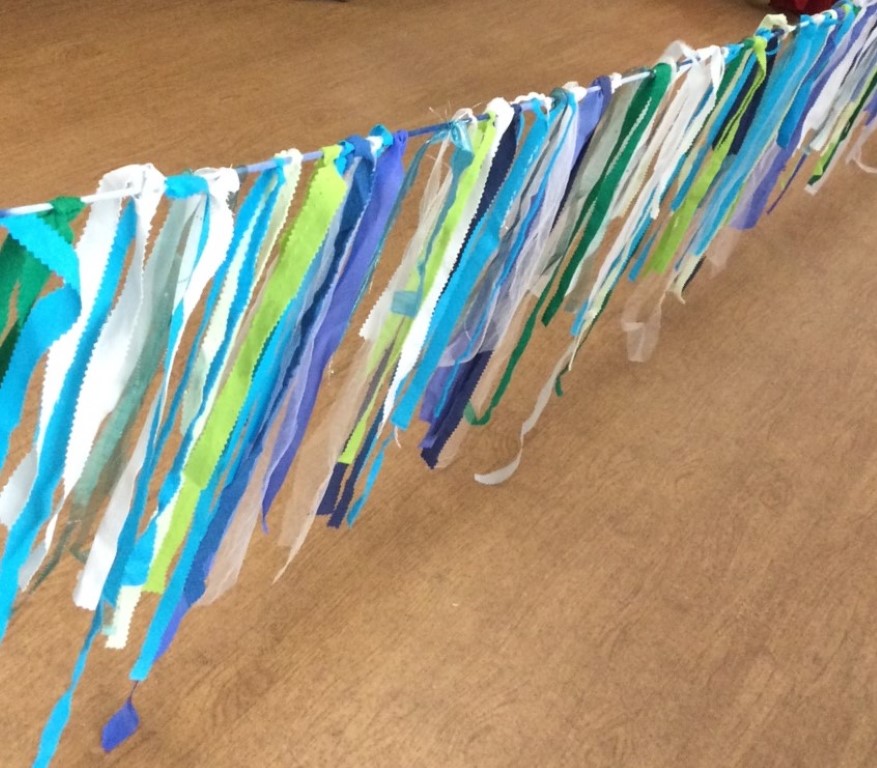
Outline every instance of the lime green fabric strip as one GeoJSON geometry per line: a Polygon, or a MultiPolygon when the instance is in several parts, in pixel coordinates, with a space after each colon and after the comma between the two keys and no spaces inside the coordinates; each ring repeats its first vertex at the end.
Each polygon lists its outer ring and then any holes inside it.
{"type": "MultiPolygon", "coordinates": [[[[738,109],[728,122],[714,149],[679,208],[672,214],[655,250],[651,255],[648,269],[653,272],[664,273],[678,250],[699,208],[719,173],[733,143],[743,117],[764,79],[766,72],[766,40],[761,37],[755,37],[746,42],[752,47],[740,61],[755,56],[758,69],[750,88],[741,100],[738,109]]],[[[745,77],[746,67],[740,70],[745,77]]]]}
{"type": "MultiPolygon", "coordinates": [[[[432,288],[439,269],[446,257],[446,252],[453,233],[459,228],[464,212],[470,204],[474,189],[495,139],[496,129],[492,114],[489,119],[478,123],[473,136],[473,158],[461,174],[455,197],[435,236],[428,241],[425,252],[420,262],[425,264],[423,282],[419,297],[421,302],[432,288]]],[[[378,337],[370,356],[370,363],[375,366],[368,373],[373,376],[380,361],[385,361],[385,369],[381,376],[381,386],[385,383],[388,373],[394,369],[412,322],[412,317],[391,313],[378,333],[378,337]]],[[[375,407],[380,400],[375,394],[357,422],[339,459],[340,463],[351,464],[361,448],[375,407]]],[[[420,285],[420,276],[417,270],[413,270],[405,285],[405,291],[416,291],[420,285]]]]}
{"type": "Polygon", "coordinates": [[[324,149],[322,158],[316,168],[302,209],[292,226],[282,237],[277,264],[266,280],[261,299],[226,379],[205,422],[204,429],[193,447],[184,467],[180,493],[172,510],[168,532],[153,560],[145,586],[146,591],[161,593],[164,588],[167,571],[176,552],[184,540],[201,493],[211,480],[244,404],[257,365],[264,348],[287,307],[299,290],[309,266],[318,255],[329,228],[346,195],[347,186],[336,165],[341,149],[340,145],[324,149]]]}

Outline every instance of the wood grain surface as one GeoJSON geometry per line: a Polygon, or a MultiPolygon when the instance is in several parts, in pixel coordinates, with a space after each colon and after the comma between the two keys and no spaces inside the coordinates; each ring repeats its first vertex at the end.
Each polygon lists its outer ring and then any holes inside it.
{"type": "MultiPolygon", "coordinates": [[[[412,447],[393,452],[367,512],[351,531],[316,529],[282,581],[270,584],[283,553],[261,536],[236,590],[208,610],[193,611],[173,649],[138,693],[141,733],[108,758],[99,751],[98,729],[123,700],[132,653],[93,652],[57,766],[359,768],[609,767],[641,768],[832,768],[877,765],[877,386],[877,270],[871,263],[877,238],[877,179],[842,167],[817,198],[797,192],[754,233],[740,239],[723,274],[696,281],[684,307],[670,301],[657,354],[647,365],[628,364],[615,308],[602,320],[566,385],[567,395],[549,406],[513,480],[497,489],[478,486],[471,474],[498,466],[513,453],[518,428],[551,364],[549,350],[532,354],[489,431],[476,431],[450,469],[430,474],[412,447]]],[[[91,189],[102,172],[124,163],[151,161],[164,171],[258,160],[291,145],[307,150],[383,121],[391,127],[416,126],[487,101],[651,62],[677,36],[695,45],[739,39],[754,28],[760,13],[742,0],[406,0],[149,0],[3,0],[0,10],[0,205],[20,204],[91,189]]],[[[64,687],[89,617],[70,605],[76,563],[68,562],[21,611],[0,653],[0,766],[29,766],[45,716],[64,687]]]]}

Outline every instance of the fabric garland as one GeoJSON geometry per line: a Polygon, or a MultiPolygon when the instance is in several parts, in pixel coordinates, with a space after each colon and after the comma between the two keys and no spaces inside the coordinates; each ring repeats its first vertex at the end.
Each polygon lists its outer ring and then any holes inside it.
{"type": "MultiPolygon", "coordinates": [[[[430,131],[392,133],[382,126],[324,149],[312,170],[296,149],[280,153],[251,177],[223,168],[166,177],[150,165],[127,166],[104,176],[83,226],[76,220],[87,204],[75,198],[58,198],[41,214],[0,211],[6,238],[0,253],[0,522],[8,531],[0,560],[0,642],[21,595],[35,593],[71,554],[80,572],[72,592],[75,605],[94,613],[67,688],[48,717],[34,765],[51,764],[94,642],[103,633],[110,648],[127,647],[136,613],[152,613],[130,679],[141,684],[173,642],[190,608],[214,602],[236,582],[256,529],[276,537],[292,559],[318,517],[335,527],[360,517],[387,457],[418,418],[426,427],[418,449],[430,469],[455,459],[468,433],[489,423],[548,326],[565,325],[567,344],[543,381],[531,414],[520,428],[520,449],[505,466],[475,475],[485,485],[505,482],[522,462],[524,442],[561,386],[625,274],[633,285],[621,314],[630,360],[645,361],[655,349],[666,295],[681,299],[707,259],[719,267],[728,258],[729,232],[752,229],[800,178],[815,193],[843,158],[872,174],[862,150],[877,126],[877,2],[846,2],[791,27],[782,16],[768,16],[753,36],[734,46],[696,50],[675,42],[652,68],[508,101],[492,99],[483,116],[464,110],[430,131]],[[418,222],[400,253],[393,253],[402,212],[414,206],[418,222]],[[342,355],[350,363],[339,376],[332,367],[342,355]]],[[[140,721],[131,693],[104,729],[102,744],[109,750],[135,733],[140,721]]]]}

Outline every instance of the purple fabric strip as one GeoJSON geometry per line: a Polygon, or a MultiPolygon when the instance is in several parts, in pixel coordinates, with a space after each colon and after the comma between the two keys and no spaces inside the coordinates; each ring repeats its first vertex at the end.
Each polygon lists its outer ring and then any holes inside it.
{"type": "MultiPolygon", "coordinates": [[[[805,91],[806,81],[802,86],[797,97],[779,130],[776,144],[767,151],[774,154],[769,163],[765,160],[763,165],[766,169],[758,181],[750,185],[751,190],[745,203],[738,208],[732,226],[737,229],[746,230],[754,228],[768,207],[769,198],[788,163],[796,151],[803,131],[805,119],[824,87],[831,71],[824,71],[827,65],[838,49],[838,37],[831,36],[810,71],[819,73],[814,85],[805,91]]],[[[857,34],[842,37],[845,44],[850,44],[857,34]]],[[[792,179],[800,167],[800,161],[792,179]]]]}
{"type": "MultiPolygon", "coordinates": [[[[431,424],[439,410],[444,392],[448,383],[456,374],[455,367],[448,365],[443,365],[436,369],[424,394],[419,414],[419,419],[431,424]]],[[[424,439],[420,446],[425,447],[430,444],[429,433],[424,439]]],[[[461,366],[467,364],[461,362],[461,366]]]]}
{"type": "Polygon", "coordinates": [[[421,454],[423,459],[432,470],[436,467],[441,452],[464,416],[465,408],[471,397],[492,354],[492,351],[485,351],[477,354],[458,369],[451,394],[447,400],[442,412],[435,420],[427,437],[423,441],[421,454]]]}
{"type": "MultiPolygon", "coordinates": [[[[214,534],[217,546],[248,484],[256,463],[264,448],[267,433],[295,384],[300,378],[300,365],[306,349],[311,342],[312,334],[331,292],[337,281],[337,275],[349,242],[354,234],[372,192],[375,172],[375,163],[369,143],[360,137],[351,137],[345,143],[349,148],[348,163],[357,157],[361,159],[353,174],[349,192],[342,211],[339,229],[331,244],[331,255],[321,254],[320,260],[329,259],[329,267],[301,317],[293,320],[290,340],[284,353],[283,372],[272,391],[267,417],[260,425],[246,457],[241,463],[238,473],[245,473],[241,481],[235,477],[223,491],[218,518],[223,520],[215,525],[223,526],[214,534]]],[[[212,553],[204,574],[212,563],[212,553]]]]}
{"type": "MultiPolygon", "coordinates": [[[[383,419],[383,407],[381,407],[372,422],[363,444],[352,465],[342,492],[339,499],[332,508],[328,507],[327,502],[330,498],[328,488],[321,505],[320,514],[329,514],[328,527],[340,528],[353,500],[356,484],[365,466],[366,462],[377,439],[379,428],[383,419]]],[[[346,465],[339,462],[336,468],[348,469],[346,465]]]]}
{"type": "Polygon", "coordinates": [[[129,696],[125,703],[110,719],[103,728],[101,736],[101,746],[105,752],[110,752],[133,735],[138,729],[140,722],[139,716],[133,704],[132,698],[129,696]]]}
{"type": "Polygon", "coordinates": [[[347,328],[362,292],[364,282],[373,269],[379,254],[378,245],[383,237],[404,179],[403,159],[408,135],[400,133],[394,136],[392,144],[383,152],[377,164],[372,195],[355,238],[348,261],[339,280],[328,310],[314,335],[312,361],[305,375],[301,377],[301,386],[292,393],[272,455],[272,468],[267,480],[262,503],[263,516],[267,514],[287,475],[302,440],[317,400],[319,386],[329,361],[336,351],[347,328]]]}
{"type": "MultiPolygon", "coordinates": [[[[421,443],[422,457],[432,469],[436,466],[440,453],[463,417],[466,406],[492,354],[489,350],[477,349],[472,358],[458,365],[441,367],[434,374],[426,390],[420,418],[431,425],[421,443]],[[444,399],[440,414],[436,412],[444,399]]],[[[611,103],[612,90],[610,78],[602,77],[593,82],[600,90],[589,92],[578,105],[575,159],[563,200],[567,199],[579,167],[596,128],[611,103]]],[[[504,259],[511,259],[511,264],[480,286],[481,292],[471,304],[476,311],[488,304],[496,280],[502,280],[501,294],[506,296],[517,257],[533,226],[545,197],[547,177],[543,183],[519,235],[513,243],[506,244],[508,251],[504,259]]],[[[562,210],[562,203],[557,210],[562,210]]]]}
{"type": "Polygon", "coordinates": [[[562,211],[576,178],[596,128],[609,106],[613,95],[612,80],[606,76],[600,76],[592,82],[589,88],[596,88],[600,90],[589,90],[578,106],[578,118],[575,159],[561,203],[558,209],[558,215],[562,211]]]}

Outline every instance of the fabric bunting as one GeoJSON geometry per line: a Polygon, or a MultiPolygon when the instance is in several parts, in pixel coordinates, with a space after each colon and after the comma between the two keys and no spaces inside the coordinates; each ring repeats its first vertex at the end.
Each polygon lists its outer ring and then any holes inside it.
{"type": "MultiPolygon", "coordinates": [[[[386,460],[418,418],[426,428],[418,447],[429,468],[444,466],[456,456],[470,431],[488,425],[547,326],[564,325],[566,346],[550,370],[535,372],[542,386],[520,433],[520,449],[503,467],[475,475],[484,484],[505,482],[522,462],[524,443],[580,355],[586,340],[625,275],[633,285],[621,313],[630,360],[645,361],[656,347],[666,295],[680,298],[707,260],[720,267],[727,256],[727,232],[752,229],[800,179],[815,193],[843,158],[874,174],[863,158],[864,143],[877,127],[877,1],[843,2],[792,27],[781,16],[769,16],[753,36],[734,46],[696,50],[675,42],[652,68],[509,100],[493,99],[482,116],[465,110],[431,130],[392,133],[382,126],[323,149],[312,167],[298,150],[282,152],[251,175],[225,167],[166,177],[150,165],[128,166],[104,175],[93,202],[59,197],[40,212],[0,211],[6,235],[0,254],[0,520],[7,533],[0,561],[0,641],[21,598],[38,590],[69,554],[78,562],[73,602],[93,615],[67,688],[49,715],[34,765],[51,764],[90,651],[100,635],[110,648],[126,648],[137,612],[151,614],[130,678],[141,684],[172,643],[191,607],[213,602],[236,583],[255,532],[276,536],[291,561],[317,518],[336,528],[361,516],[386,460]],[[417,224],[398,254],[388,245],[404,210],[416,212],[417,224]],[[351,361],[339,375],[331,369],[343,347],[351,361]]],[[[136,732],[140,720],[131,695],[104,728],[102,743],[109,750],[136,732]]]]}

